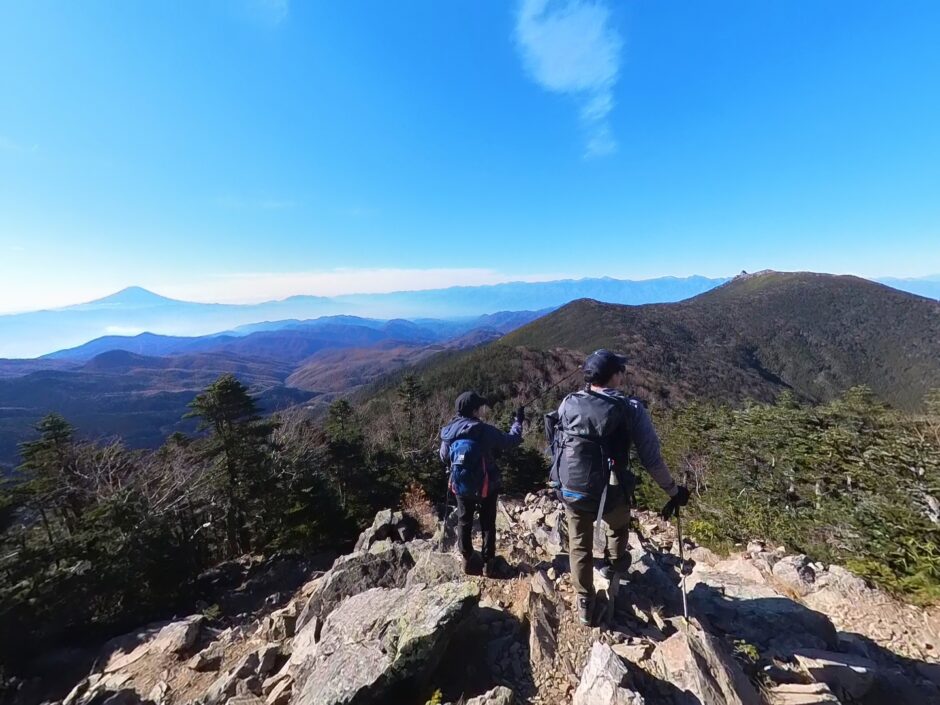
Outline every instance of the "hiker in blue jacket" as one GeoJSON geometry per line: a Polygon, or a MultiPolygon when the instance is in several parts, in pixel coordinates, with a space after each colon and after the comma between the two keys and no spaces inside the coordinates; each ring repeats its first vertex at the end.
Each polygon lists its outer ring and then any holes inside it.
{"type": "Polygon", "coordinates": [[[440,459],[450,466],[450,487],[457,499],[459,549],[464,559],[464,569],[467,574],[484,574],[491,578],[495,575],[496,527],[497,498],[502,479],[495,457],[498,451],[521,444],[524,413],[522,408],[516,410],[509,434],[479,419],[480,410],[489,403],[476,392],[468,391],[458,395],[455,405],[456,416],[441,429],[440,459]],[[478,510],[483,541],[482,556],[474,552],[472,541],[473,517],[478,510]]]}

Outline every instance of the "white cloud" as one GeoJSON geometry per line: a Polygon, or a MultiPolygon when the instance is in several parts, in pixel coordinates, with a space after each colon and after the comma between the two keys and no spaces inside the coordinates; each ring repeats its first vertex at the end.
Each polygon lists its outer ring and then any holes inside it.
{"type": "Polygon", "coordinates": [[[586,156],[601,156],[615,152],[617,145],[609,126],[609,116],[614,107],[613,89],[618,79],[623,41],[618,32],[611,25],[610,10],[603,0],[521,0],[516,25],[516,40],[525,68],[533,80],[548,91],[574,96],[580,106],[580,119],[586,135],[586,156]]]}
{"type": "Polygon", "coordinates": [[[370,269],[338,269],[325,271],[273,273],[243,273],[227,274],[203,279],[197,282],[183,282],[153,287],[162,294],[174,298],[192,301],[230,303],[250,303],[301,295],[333,296],[358,293],[368,294],[443,288],[455,286],[495,284],[510,281],[548,281],[562,277],[557,274],[514,276],[483,268],[450,268],[416,269],[374,268],[370,269]]]}

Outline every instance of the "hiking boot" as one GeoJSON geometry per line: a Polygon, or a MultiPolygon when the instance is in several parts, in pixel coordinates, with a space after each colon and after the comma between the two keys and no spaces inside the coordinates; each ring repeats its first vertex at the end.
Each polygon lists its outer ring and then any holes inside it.
{"type": "Polygon", "coordinates": [[[592,627],[593,618],[594,600],[592,596],[578,595],[576,599],[577,603],[578,618],[581,625],[588,628],[592,627]]]}
{"type": "Polygon", "coordinates": [[[626,553],[623,557],[614,561],[606,559],[599,571],[602,577],[609,581],[613,581],[615,575],[619,575],[621,579],[625,578],[630,567],[632,559],[630,554],[626,553]]]}
{"type": "Polygon", "coordinates": [[[475,576],[482,575],[484,566],[483,561],[479,554],[474,553],[469,556],[464,556],[463,566],[465,574],[475,576]]]}
{"type": "Polygon", "coordinates": [[[484,576],[490,578],[501,578],[506,577],[508,566],[505,561],[498,557],[494,557],[486,561],[483,571],[484,576]]]}

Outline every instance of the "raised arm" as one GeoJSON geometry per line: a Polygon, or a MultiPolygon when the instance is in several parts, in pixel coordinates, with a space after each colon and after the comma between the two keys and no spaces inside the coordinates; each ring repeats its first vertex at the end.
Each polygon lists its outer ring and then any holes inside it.
{"type": "Polygon", "coordinates": [[[484,432],[487,444],[493,449],[504,449],[514,447],[520,445],[522,441],[523,426],[520,421],[514,420],[508,433],[504,432],[497,428],[488,424],[484,426],[484,432]]]}

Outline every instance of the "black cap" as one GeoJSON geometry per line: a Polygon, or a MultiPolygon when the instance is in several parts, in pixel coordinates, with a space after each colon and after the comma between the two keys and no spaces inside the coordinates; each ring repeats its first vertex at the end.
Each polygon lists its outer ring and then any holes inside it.
{"type": "Polygon", "coordinates": [[[586,381],[590,382],[599,381],[607,381],[614,373],[624,371],[627,360],[626,356],[619,355],[605,349],[600,349],[588,356],[583,366],[583,370],[586,381]]]}
{"type": "Polygon", "coordinates": [[[480,408],[489,404],[486,399],[474,391],[467,391],[460,394],[457,398],[455,404],[455,410],[458,415],[468,417],[470,416],[480,408]]]}

